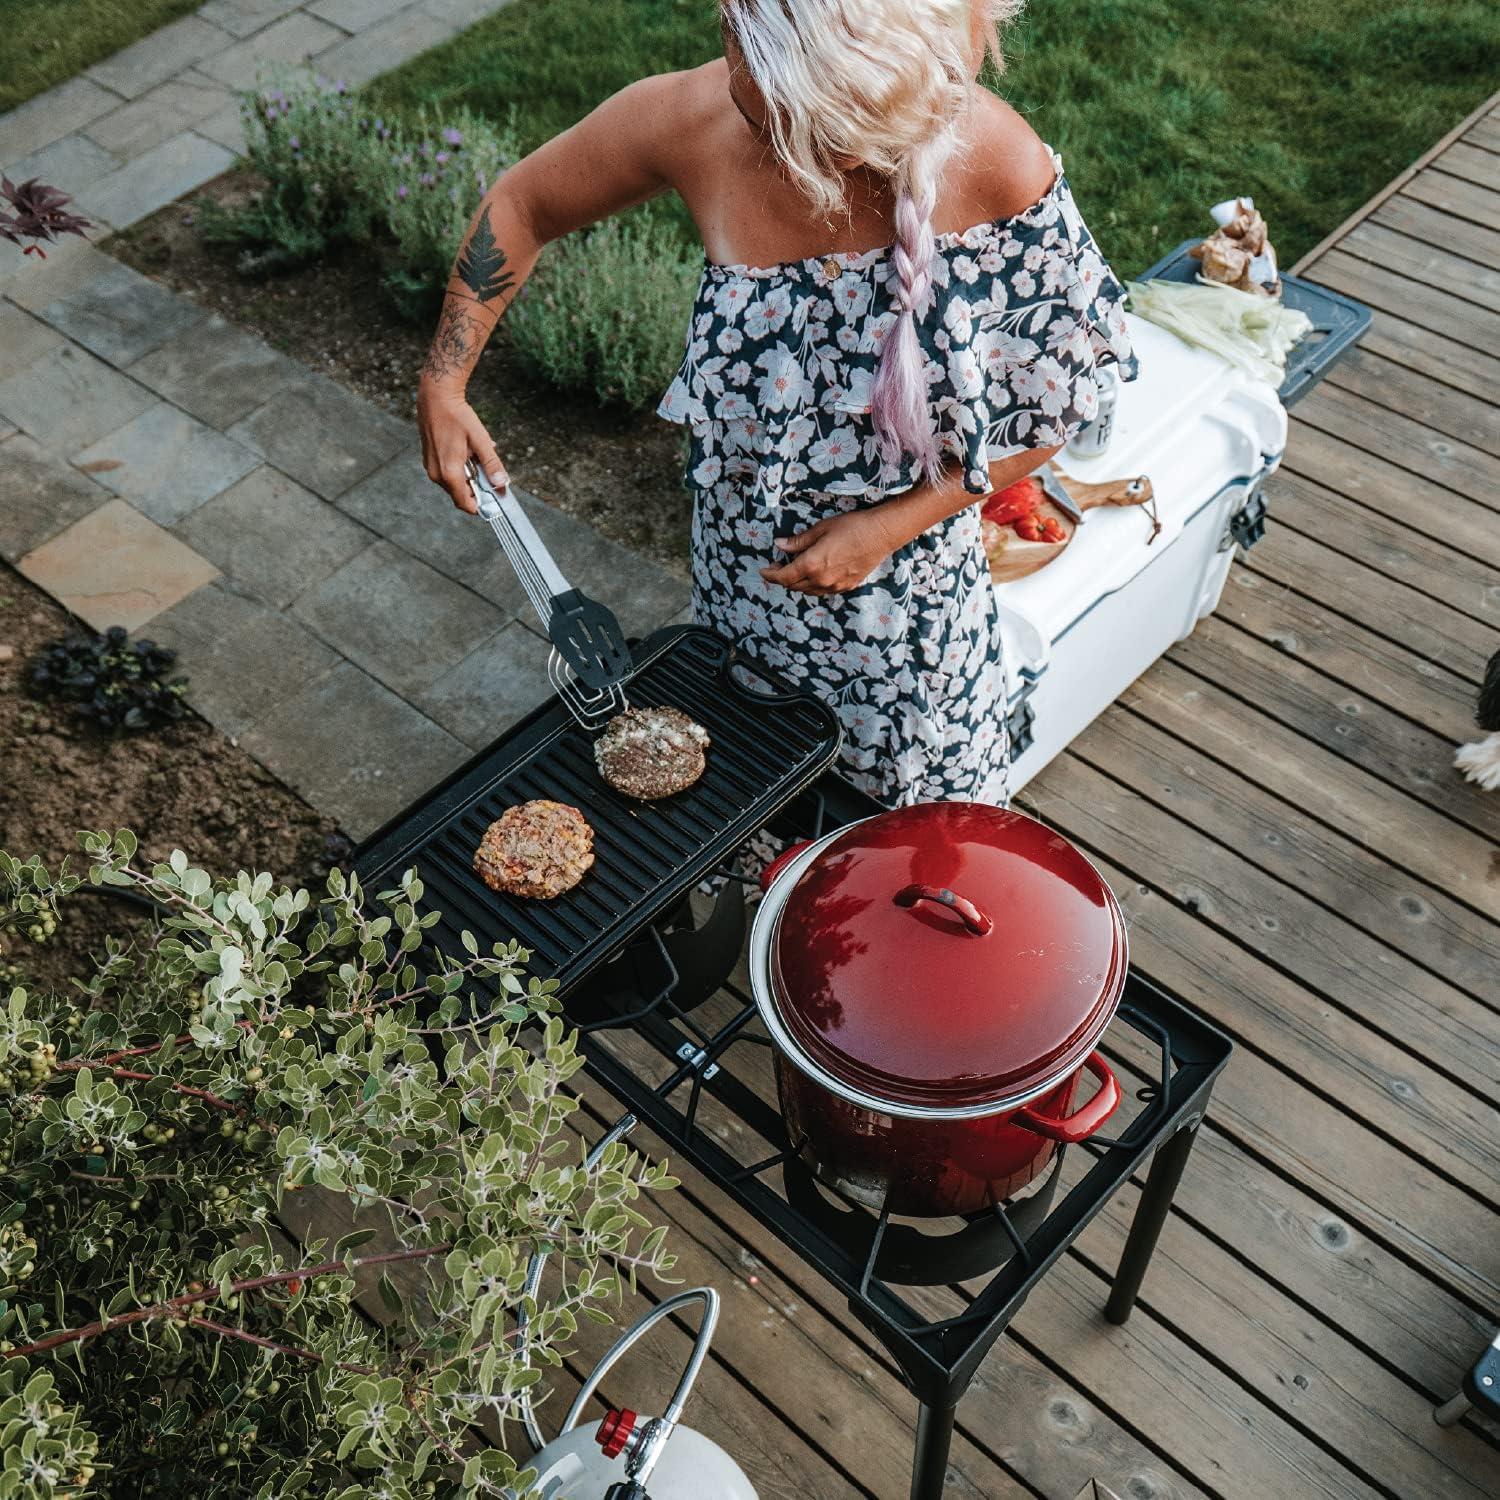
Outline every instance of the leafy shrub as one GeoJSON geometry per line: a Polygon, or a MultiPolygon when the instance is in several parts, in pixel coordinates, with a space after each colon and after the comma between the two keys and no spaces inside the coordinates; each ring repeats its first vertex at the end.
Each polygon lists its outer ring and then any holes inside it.
{"type": "Polygon", "coordinates": [[[429,315],[440,299],[466,226],[485,190],[518,154],[509,131],[464,112],[439,128],[422,112],[408,118],[382,117],[339,81],[289,74],[280,81],[241,95],[248,159],[266,183],[246,204],[226,207],[205,199],[201,208],[204,238],[239,249],[238,265],[245,275],[262,275],[294,267],[341,245],[381,244],[391,255],[385,282],[408,312],[429,315]]]}
{"type": "Polygon", "coordinates": [[[71,704],[76,713],[108,732],[145,730],[182,719],[185,711],[182,696],[186,688],[186,678],[167,676],[176,661],[176,653],[148,639],[130,640],[124,628],[114,626],[104,633],[76,631],[44,648],[31,663],[30,684],[37,695],[71,704]]]}
{"type": "MultiPolygon", "coordinates": [[[[385,258],[384,285],[404,315],[420,319],[434,316],[469,222],[489,185],[519,154],[515,119],[500,125],[463,111],[440,123],[422,110],[413,115],[379,114],[339,82],[294,77],[242,96],[250,161],[267,184],[247,204],[225,208],[205,199],[201,217],[206,239],[238,248],[241,271],[256,276],[301,264],[339,245],[365,245],[385,258]]],[[[670,215],[649,207],[566,239],[548,250],[505,322],[518,352],[541,378],[560,388],[591,393],[604,401],[638,407],[654,404],[679,361],[699,264],[670,215]]]]}
{"type": "Polygon", "coordinates": [[[593,391],[601,401],[639,407],[654,405],[681,361],[692,299],[701,270],[701,259],[688,251],[674,228],[652,215],[637,213],[626,218],[607,221],[550,246],[506,315],[505,325],[515,348],[546,380],[559,387],[593,391]]]}
{"type": "MultiPolygon", "coordinates": [[[[496,1497],[529,1486],[510,1457],[473,1439],[481,1419],[504,1430],[586,1317],[604,1321],[625,1277],[671,1266],[635,1201],[671,1180],[616,1142],[592,1165],[566,1123],[576,1104],[563,1087],[582,1064],[546,985],[525,980],[523,950],[466,939],[467,960],[426,959],[423,933],[436,921],[414,876],[373,897],[336,869],[320,899],[256,873],[216,881],[179,851],[147,868],[130,833],[82,835],[92,882],[153,903],[162,915],[146,939],[114,942],[69,994],[11,992],[0,1019],[0,1497],[193,1495],[194,1500],[415,1500],[415,1496],[496,1497]],[[304,1192],[321,1200],[314,1214],[355,1225],[336,1242],[289,1243],[275,1222],[304,1192]],[[555,1250],[550,1293],[529,1304],[529,1361],[514,1340],[529,1255],[541,1245],[555,1250]],[[384,1308],[377,1322],[355,1304],[357,1288],[384,1308]]],[[[80,882],[0,853],[0,910],[65,904],[80,882]]]]}

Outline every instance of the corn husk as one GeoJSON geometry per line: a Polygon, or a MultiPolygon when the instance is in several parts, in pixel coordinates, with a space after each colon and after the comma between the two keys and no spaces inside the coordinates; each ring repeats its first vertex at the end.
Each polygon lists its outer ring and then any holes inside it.
{"type": "Polygon", "coordinates": [[[1208,349],[1254,377],[1279,386],[1285,374],[1287,354],[1312,328],[1311,320],[1301,312],[1285,307],[1279,300],[1221,285],[1156,280],[1128,283],[1132,311],[1195,346],[1208,349]]]}

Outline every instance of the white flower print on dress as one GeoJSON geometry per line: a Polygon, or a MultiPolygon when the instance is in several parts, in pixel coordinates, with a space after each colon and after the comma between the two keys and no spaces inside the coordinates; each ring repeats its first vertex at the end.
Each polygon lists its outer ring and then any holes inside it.
{"type": "Polygon", "coordinates": [[[942,329],[960,341],[967,342],[972,336],[974,320],[973,311],[970,302],[961,296],[955,295],[949,299],[943,311],[942,329]]]}
{"type": "Polygon", "coordinates": [[[764,411],[778,412],[795,408],[803,397],[803,376],[800,362],[795,352],[779,342],[774,348],[765,350],[756,357],[755,365],[765,373],[757,382],[757,406],[764,411]]]}
{"type": "Polygon", "coordinates": [[[873,287],[866,278],[851,273],[842,274],[833,294],[833,303],[839,315],[846,319],[855,319],[863,317],[870,307],[873,295],[873,287]]]}
{"type": "MultiPolygon", "coordinates": [[[[948,383],[954,395],[961,404],[982,394],[984,379],[979,357],[975,350],[967,346],[954,350],[949,356],[947,362],[948,383]]],[[[954,418],[959,421],[966,414],[972,415],[965,404],[954,413],[954,418]]]]}
{"type": "Polygon", "coordinates": [[[858,457],[859,440],[852,427],[843,426],[814,441],[808,451],[808,465],[814,473],[825,474],[834,469],[841,469],[858,457]]]}

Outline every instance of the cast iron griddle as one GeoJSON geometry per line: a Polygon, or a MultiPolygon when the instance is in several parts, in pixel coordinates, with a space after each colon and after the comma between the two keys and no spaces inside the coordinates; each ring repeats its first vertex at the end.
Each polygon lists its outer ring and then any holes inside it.
{"type": "Polygon", "coordinates": [[[711,739],[704,776],[691,788],[658,802],[638,802],[611,789],[597,773],[591,740],[555,698],[546,703],[365,842],[353,861],[368,890],[396,885],[404,869],[415,867],[426,888],[423,904],[444,914],[428,941],[457,957],[465,957],[458,935],[467,927],[486,949],[491,942],[515,939],[532,952],[528,973],[557,980],[564,992],[723,863],[833,761],[841,734],[833,711],[815,697],[773,683],[757,668],[764,690],[750,686],[732,671],[734,647],[711,630],[690,626],[660,631],[635,650],[639,665],[626,690],[633,707],[673,705],[706,727],[711,739]],[[539,797],[575,805],[595,830],[595,864],[577,887],[550,901],[522,900],[491,891],[472,870],[472,857],[486,828],[509,806],[539,797]]]}

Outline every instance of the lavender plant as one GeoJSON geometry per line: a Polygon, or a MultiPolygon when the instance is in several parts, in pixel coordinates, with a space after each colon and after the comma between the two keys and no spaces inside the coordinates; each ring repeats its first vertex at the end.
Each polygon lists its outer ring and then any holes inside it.
{"type": "MultiPolygon", "coordinates": [[[[672,1264],[637,1201],[672,1181],[618,1143],[591,1167],[567,1122],[577,1105],[564,1086],[581,1064],[547,985],[525,978],[523,950],[465,939],[466,960],[427,959],[423,936],[436,921],[413,874],[374,897],[336,869],[320,898],[248,872],[217,881],[178,850],[159,865],[141,862],[133,834],[81,834],[92,882],[150,902],[162,915],[146,939],[108,943],[96,967],[64,995],[14,988],[0,1008],[0,1426],[0,1498],[70,1496],[373,1500],[524,1495],[531,1481],[503,1451],[475,1439],[478,1424],[503,1432],[587,1317],[605,1321],[625,1279],[672,1264]],[[355,1226],[338,1240],[289,1241],[276,1222],[306,1192],[355,1226]],[[556,1288],[530,1311],[527,1356],[515,1344],[527,1259],[540,1246],[556,1251],[556,1288]],[[359,1291],[380,1300],[378,1322],[356,1304],[359,1291]]],[[[0,909],[52,910],[76,895],[79,878],[0,853],[0,909]]]]}
{"type": "Polygon", "coordinates": [[[605,403],[639,408],[654,406],[680,363],[691,304],[702,264],[683,247],[680,236],[649,213],[637,210],[626,218],[609,220],[551,246],[507,313],[505,324],[513,346],[544,379],[557,387],[589,392],[605,403]]]}
{"type": "MultiPolygon", "coordinates": [[[[421,319],[434,315],[473,213],[495,178],[521,154],[514,120],[497,123],[464,111],[442,121],[425,112],[382,115],[336,80],[289,75],[242,97],[250,162],[266,183],[249,204],[226,211],[206,199],[202,217],[207,238],[238,247],[240,269],[251,275],[295,266],[341,244],[366,245],[385,258],[384,284],[403,313],[421,319]]],[[[654,404],[676,367],[700,265],[675,231],[647,206],[551,246],[505,320],[506,336],[538,376],[554,386],[588,393],[606,402],[638,407],[654,404]]]]}

